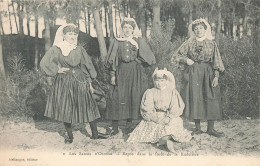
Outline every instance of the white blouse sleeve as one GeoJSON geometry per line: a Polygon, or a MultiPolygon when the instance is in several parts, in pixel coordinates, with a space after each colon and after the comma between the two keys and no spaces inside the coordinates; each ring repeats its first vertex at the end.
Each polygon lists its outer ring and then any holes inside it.
{"type": "Polygon", "coordinates": [[[152,121],[156,123],[163,123],[165,119],[166,118],[158,115],[162,115],[156,112],[154,104],[154,97],[153,97],[154,95],[152,89],[148,89],[144,94],[142,99],[140,108],[141,114],[144,119],[148,121],[152,121]]]}
{"type": "Polygon", "coordinates": [[[181,116],[183,112],[185,105],[178,91],[176,90],[174,90],[173,93],[171,104],[169,112],[169,117],[171,118],[175,118],[181,116]]]}

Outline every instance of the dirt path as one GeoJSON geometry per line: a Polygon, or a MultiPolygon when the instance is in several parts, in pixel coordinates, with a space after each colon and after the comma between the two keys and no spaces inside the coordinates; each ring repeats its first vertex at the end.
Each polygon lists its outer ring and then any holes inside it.
{"type": "MultiPolygon", "coordinates": [[[[112,155],[135,155],[143,153],[146,155],[150,153],[161,155],[168,153],[163,149],[150,144],[133,144],[125,142],[126,137],[121,133],[116,137],[104,140],[91,140],[90,137],[91,130],[88,124],[84,125],[77,125],[73,127],[74,141],[71,145],[64,144],[65,130],[62,123],[48,121],[32,122],[17,122],[1,120],[0,125],[0,150],[11,150],[36,151],[53,152],[70,154],[75,153],[79,154],[82,153],[90,153],[112,155]]],[[[202,156],[215,155],[219,156],[228,155],[233,155],[260,156],[260,128],[259,124],[260,120],[228,120],[226,121],[216,122],[215,128],[225,132],[226,136],[222,138],[217,138],[204,134],[195,137],[195,139],[189,143],[176,143],[176,153],[171,155],[186,156],[202,156]]],[[[98,123],[98,129],[100,133],[107,133],[109,123],[98,123]]],[[[194,127],[192,123],[185,122],[185,126],[189,129],[194,127]]],[[[206,123],[202,123],[202,128],[205,132],[206,128],[206,123]]]]}

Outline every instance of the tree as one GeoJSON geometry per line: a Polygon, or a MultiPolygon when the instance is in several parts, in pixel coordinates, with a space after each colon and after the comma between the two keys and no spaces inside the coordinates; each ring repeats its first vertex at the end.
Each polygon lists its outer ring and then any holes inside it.
{"type": "Polygon", "coordinates": [[[110,41],[114,38],[113,27],[113,18],[112,11],[113,5],[112,7],[113,3],[112,0],[109,0],[108,3],[109,3],[108,7],[109,5],[108,12],[108,19],[110,34],[110,41]]]}
{"type": "Polygon", "coordinates": [[[0,32],[0,73],[4,78],[5,76],[5,71],[3,59],[2,42],[2,38],[1,40],[2,36],[1,38],[2,34],[0,32]]]}
{"type": "Polygon", "coordinates": [[[87,12],[88,12],[87,8],[84,8],[83,15],[84,13],[84,17],[85,29],[86,33],[88,33],[88,25],[89,19],[87,22],[87,12]]]}
{"type": "Polygon", "coordinates": [[[25,8],[26,12],[26,17],[27,23],[26,21],[27,27],[27,33],[29,37],[30,35],[30,20],[31,22],[30,15],[31,15],[30,10],[30,4],[27,3],[29,2],[25,3],[26,10],[25,8]]]}
{"type": "Polygon", "coordinates": [[[38,63],[39,59],[38,52],[39,52],[38,47],[38,14],[37,10],[34,10],[35,20],[35,53],[34,66],[37,71],[38,67],[38,63]]]}
{"type": "Polygon", "coordinates": [[[4,32],[4,31],[2,19],[2,15],[3,11],[1,12],[0,13],[0,23],[2,35],[6,34],[4,32]]]}
{"type": "Polygon", "coordinates": [[[82,2],[83,1],[77,0],[67,0],[65,3],[65,7],[63,7],[63,10],[65,10],[66,20],[67,23],[72,23],[76,25],[78,24],[80,17],[80,12],[84,9],[82,2]]]}
{"type": "Polygon", "coordinates": [[[146,21],[147,23],[146,16],[146,11],[145,4],[145,0],[140,0],[138,4],[137,12],[136,17],[136,21],[142,32],[142,35],[145,39],[146,37],[147,32],[146,21]]]}
{"type": "Polygon", "coordinates": [[[91,0],[91,3],[92,11],[95,23],[95,27],[97,35],[99,45],[100,49],[101,58],[102,62],[105,62],[106,54],[107,56],[107,51],[105,42],[103,32],[102,25],[100,19],[99,9],[100,7],[100,3],[99,1],[91,0]]]}
{"type": "Polygon", "coordinates": [[[10,6],[8,2],[8,10],[9,22],[11,35],[13,33],[11,19],[11,13],[9,7],[10,6]]]}
{"type": "Polygon", "coordinates": [[[160,0],[154,0],[152,1],[153,5],[152,9],[153,11],[153,21],[152,25],[153,29],[156,34],[160,34],[161,32],[161,28],[160,13],[160,2],[161,4],[160,0]]]}
{"type": "Polygon", "coordinates": [[[45,51],[48,51],[51,46],[50,31],[50,24],[49,19],[46,15],[44,18],[45,31],[44,35],[45,43],[45,51]]]}
{"type": "Polygon", "coordinates": [[[219,45],[219,39],[221,32],[222,21],[221,10],[221,0],[217,0],[217,28],[215,37],[216,39],[216,41],[219,45]]]}
{"type": "Polygon", "coordinates": [[[19,24],[19,34],[22,35],[24,34],[23,25],[23,19],[24,15],[23,17],[24,13],[23,12],[24,8],[24,4],[22,2],[18,1],[17,2],[17,9],[19,24]]]}
{"type": "Polygon", "coordinates": [[[14,5],[14,4],[13,0],[11,2],[11,3],[13,11],[15,23],[16,25],[17,33],[19,31],[18,28],[18,26],[16,16],[14,5]]]}

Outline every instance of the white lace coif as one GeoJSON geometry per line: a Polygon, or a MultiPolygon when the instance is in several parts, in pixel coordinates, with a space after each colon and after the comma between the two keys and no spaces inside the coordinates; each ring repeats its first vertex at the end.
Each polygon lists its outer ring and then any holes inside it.
{"type": "Polygon", "coordinates": [[[77,46],[77,39],[74,43],[70,43],[64,40],[64,38],[63,29],[68,26],[72,26],[76,28],[76,25],[72,24],[66,24],[61,26],[60,26],[57,31],[55,37],[54,41],[53,46],[56,46],[60,48],[62,52],[62,53],[64,56],[68,56],[70,52],[70,51],[74,50],[77,46]]]}

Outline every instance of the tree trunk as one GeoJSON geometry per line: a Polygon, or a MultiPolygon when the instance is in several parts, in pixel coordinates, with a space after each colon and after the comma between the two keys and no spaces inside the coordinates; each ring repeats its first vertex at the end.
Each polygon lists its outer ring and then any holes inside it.
{"type": "Polygon", "coordinates": [[[87,18],[86,9],[85,7],[83,14],[84,14],[84,18],[85,28],[86,33],[88,33],[88,32],[87,28],[88,30],[87,25],[87,18]]]}
{"type": "Polygon", "coordinates": [[[13,12],[15,21],[17,32],[18,33],[19,32],[18,27],[18,25],[16,17],[16,13],[15,12],[13,0],[12,1],[12,6],[13,10],[14,14],[13,12]]]}
{"type": "Polygon", "coordinates": [[[45,31],[44,37],[45,41],[45,52],[47,52],[51,46],[50,31],[50,27],[49,18],[46,16],[44,16],[45,31]]]}
{"type": "Polygon", "coordinates": [[[23,5],[21,6],[18,2],[18,7],[17,8],[18,12],[19,26],[19,34],[22,35],[24,34],[23,27],[23,18],[22,14],[23,10],[23,5]]]}
{"type": "Polygon", "coordinates": [[[36,9],[35,11],[35,59],[34,64],[36,65],[34,65],[36,70],[38,70],[38,62],[39,60],[38,51],[39,53],[38,48],[38,14],[36,9]]]}
{"type": "Polygon", "coordinates": [[[8,5],[8,13],[9,19],[10,29],[11,35],[12,33],[12,26],[11,19],[11,15],[9,7],[9,2],[8,5]]]}
{"type": "MultiPolygon", "coordinates": [[[[249,17],[248,16],[248,8],[246,4],[245,3],[245,7],[244,11],[245,9],[245,14],[243,19],[242,26],[243,30],[242,35],[244,36],[245,35],[246,37],[247,33],[247,22],[249,17]]],[[[250,3],[250,0],[247,2],[250,3]]]]}
{"type": "Polygon", "coordinates": [[[1,40],[2,35],[0,33],[0,75],[2,75],[5,79],[5,71],[3,57],[2,42],[2,38],[1,40]]]}
{"type": "Polygon", "coordinates": [[[194,2],[190,1],[188,1],[189,12],[188,17],[188,24],[190,25],[192,23],[193,19],[194,9],[193,11],[194,6],[194,2]]]}
{"type": "Polygon", "coordinates": [[[100,53],[102,62],[105,62],[106,54],[107,56],[107,51],[105,42],[103,34],[102,25],[100,20],[99,9],[100,8],[94,7],[93,6],[92,11],[94,18],[96,31],[99,45],[100,49],[100,53]]]}
{"type": "Polygon", "coordinates": [[[2,22],[2,15],[0,11],[0,23],[2,34],[2,35],[6,34],[4,32],[4,30],[2,22]]]}
{"type": "Polygon", "coordinates": [[[117,9],[119,8],[118,1],[119,0],[116,0],[115,5],[115,14],[114,19],[115,17],[115,23],[114,21],[115,25],[115,35],[118,36],[118,32],[117,23],[117,9]]]}
{"type": "Polygon", "coordinates": [[[152,8],[153,12],[153,20],[152,27],[153,25],[153,30],[156,34],[160,34],[161,30],[160,14],[160,0],[153,0],[153,10],[152,8]]]}
{"type": "MultiPolygon", "coordinates": [[[[256,53],[258,56],[258,67],[260,67],[260,46],[259,48],[260,40],[260,21],[259,19],[255,22],[257,23],[256,28],[256,34],[255,32],[256,36],[256,53]]],[[[257,73],[258,77],[259,75],[258,80],[258,85],[257,83],[258,87],[258,106],[259,106],[256,114],[256,118],[260,118],[260,73],[257,73]]],[[[259,72],[260,70],[260,69],[258,70],[259,72]]]]}
{"type": "Polygon", "coordinates": [[[222,18],[221,13],[221,0],[217,0],[217,28],[216,32],[215,37],[217,44],[219,44],[219,40],[221,33],[222,18]]]}
{"type": "Polygon", "coordinates": [[[230,37],[233,38],[233,21],[231,20],[229,27],[229,29],[230,37]]]}
{"type": "Polygon", "coordinates": [[[110,41],[114,38],[113,27],[113,22],[112,7],[112,0],[109,0],[109,4],[108,15],[108,19],[110,34],[110,41]]]}
{"type": "Polygon", "coordinates": [[[145,0],[140,0],[139,3],[138,7],[136,20],[142,32],[142,35],[145,39],[146,37],[147,33],[146,20],[147,22],[146,17],[146,11],[144,3],[145,3],[145,0]]]}
{"type": "Polygon", "coordinates": [[[28,5],[26,9],[26,13],[27,19],[26,18],[27,22],[27,28],[28,36],[30,36],[30,15],[28,9],[28,5]]]}
{"type": "Polygon", "coordinates": [[[227,37],[228,35],[228,22],[229,21],[225,20],[224,25],[224,33],[227,37]]]}
{"type": "Polygon", "coordinates": [[[193,6],[191,5],[189,7],[189,11],[188,22],[189,26],[192,22],[193,20],[193,6]]]}
{"type": "Polygon", "coordinates": [[[88,10],[88,34],[90,34],[91,30],[91,29],[90,26],[91,28],[90,23],[91,25],[90,17],[90,13],[89,9],[91,8],[88,8],[87,12],[88,10]]]}
{"type": "Polygon", "coordinates": [[[107,22],[108,24],[107,19],[108,21],[107,15],[108,11],[107,6],[104,2],[104,10],[105,20],[105,24],[106,36],[106,40],[107,42],[109,38],[108,37],[108,26],[107,22]]]}

